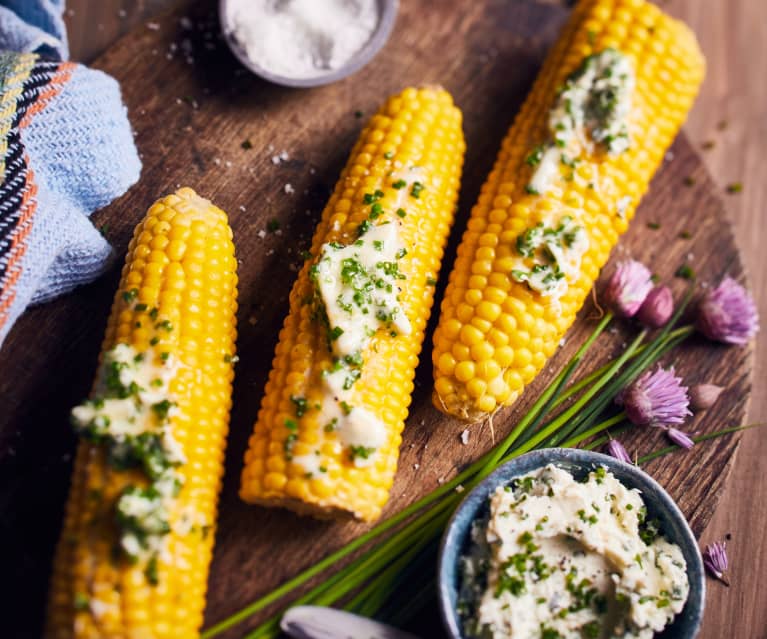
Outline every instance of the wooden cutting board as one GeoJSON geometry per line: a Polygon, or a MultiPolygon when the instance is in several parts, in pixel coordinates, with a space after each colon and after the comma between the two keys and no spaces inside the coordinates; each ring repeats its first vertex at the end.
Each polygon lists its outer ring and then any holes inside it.
{"type": "MultiPolygon", "coordinates": [[[[38,637],[53,547],[59,531],[75,442],[68,424],[68,409],[87,394],[123,256],[133,228],[156,197],[188,184],[229,212],[238,250],[240,283],[239,352],[231,429],[216,551],[210,578],[207,625],[221,619],[363,531],[362,524],[318,522],[281,511],[245,506],[236,495],[245,446],[258,408],[301,250],[307,247],[314,225],[364,121],[388,95],[410,84],[442,83],[463,110],[468,148],[459,214],[440,282],[441,294],[461,231],[502,138],[567,14],[561,8],[522,1],[437,2],[410,0],[403,2],[392,38],[380,55],[356,76],[322,89],[294,90],[269,85],[245,72],[218,38],[214,2],[187,3],[158,21],[159,28],[141,27],[124,38],[95,65],[120,80],[144,165],[139,185],[93,218],[117,250],[117,263],[100,281],[24,314],[0,350],[0,546],[3,550],[3,580],[12,591],[4,636],[38,637]],[[281,233],[267,232],[270,220],[279,220],[281,233]]],[[[647,263],[680,296],[687,283],[672,276],[682,263],[691,264],[703,282],[717,281],[725,273],[742,278],[742,266],[721,201],[700,160],[683,135],[675,143],[629,231],[612,257],[629,254],[647,263]]],[[[401,462],[385,517],[432,489],[492,445],[488,425],[471,426],[468,444],[460,443],[464,426],[441,415],[430,405],[430,341],[426,343],[403,443],[401,462]]],[[[645,468],[666,487],[700,534],[714,511],[737,448],[738,436],[729,436],[649,463],[645,468]]],[[[667,359],[690,383],[713,382],[728,387],[716,406],[694,420],[690,428],[701,433],[743,422],[750,389],[751,348],[725,348],[694,340],[667,359]]],[[[593,306],[588,303],[560,352],[515,406],[498,414],[494,422],[496,439],[506,433],[590,331],[593,306]]],[[[599,339],[585,370],[619,351],[632,330],[628,327],[599,339]]],[[[643,454],[664,445],[662,433],[652,430],[638,431],[623,438],[629,450],[643,454]]],[[[239,637],[256,619],[229,635],[239,637]]]]}

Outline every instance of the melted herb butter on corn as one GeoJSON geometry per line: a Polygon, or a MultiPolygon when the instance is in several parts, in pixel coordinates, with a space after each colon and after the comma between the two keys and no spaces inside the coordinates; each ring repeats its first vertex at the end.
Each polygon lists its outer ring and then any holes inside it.
{"type": "Polygon", "coordinates": [[[588,237],[583,227],[577,224],[571,215],[563,215],[555,223],[545,220],[528,229],[518,236],[516,242],[517,256],[510,275],[517,282],[526,282],[531,289],[556,300],[566,292],[568,285],[568,278],[577,279],[582,257],[589,247],[588,237]]]}
{"type": "Polygon", "coordinates": [[[141,354],[128,344],[119,344],[105,354],[99,374],[94,397],[73,409],[71,415],[76,432],[85,439],[104,447],[108,463],[119,470],[140,468],[149,480],[148,485],[128,485],[114,505],[121,549],[131,561],[142,559],[153,562],[162,551],[163,539],[170,530],[170,513],[175,498],[182,485],[182,478],[176,467],[186,462],[182,449],[171,433],[169,419],[176,409],[168,386],[179,366],[171,358],[154,353],[153,348],[141,354]]]}
{"type": "Polygon", "coordinates": [[[535,168],[527,190],[534,194],[543,194],[552,187],[557,178],[572,179],[573,170],[581,160],[579,156],[583,152],[592,153],[592,142],[602,145],[610,155],[617,155],[629,148],[628,122],[635,85],[635,73],[628,58],[617,50],[610,48],[586,57],[580,67],[568,77],[549,115],[549,132],[551,139],[535,148],[528,156],[527,163],[535,168]]]}
{"type": "Polygon", "coordinates": [[[497,639],[538,637],[572,639],[611,637],[650,639],[660,631],[682,610],[689,590],[685,563],[680,548],[659,536],[657,522],[645,520],[645,509],[639,491],[625,488],[613,475],[601,467],[579,483],[566,471],[550,465],[516,480],[512,486],[499,488],[491,497],[489,517],[474,524],[471,552],[462,559],[462,584],[459,607],[468,636],[497,639]]]}
{"type": "MultiPolygon", "coordinates": [[[[380,225],[367,220],[360,229],[360,237],[350,245],[332,243],[324,245],[318,260],[311,270],[319,301],[319,314],[327,325],[329,345],[334,357],[333,366],[323,373],[325,396],[321,405],[321,412],[326,432],[335,431],[340,441],[349,451],[350,458],[356,466],[362,467],[373,463],[377,450],[386,442],[387,429],[381,420],[364,408],[349,404],[353,386],[360,376],[364,363],[362,354],[373,336],[381,328],[394,335],[411,333],[411,325],[398,300],[399,282],[406,277],[400,272],[398,261],[408,253],[398,234],[399,221],[383,221],[380,225]]],[[[377,220],[383,212],[377,201],[380,197],[370,194],[371,220],[377,220]]],[[[316,472],[316,460],[294,457],[294,463],[301,463],[308,473],[316,472]]],[[[394,177],[395,188],[405,189],[409,186],[405,179],[394,177]]],[[[418,194],[423,187],[416,180],[411,186],[418,194]]]]}

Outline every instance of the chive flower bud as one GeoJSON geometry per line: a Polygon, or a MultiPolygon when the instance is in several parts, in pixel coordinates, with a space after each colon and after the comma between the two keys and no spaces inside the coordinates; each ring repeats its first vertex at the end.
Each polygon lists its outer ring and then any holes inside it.
{"type": "Polygon", "coordinates": [[[721,581],[729,587],[729,582],[726,576],[728,565],[728,560],[726,552],[726,542],[714,542],[706,547],[702,554],[704,566],[713,577],[721,581]]]}
{"type": "Polygon", "coordinates": [[[694,412],[699,412],[707,409],[715,403],[721,393],[724,389],[718,385],[705,383],[690,387],[690,403],[691,407],[694,412]]]}
{"type": "Polygon", "coordinates": [[[647,371],[622,391],[616,399],[616,403],[623,406],[628,419],[636,425],[645,426],[659,426],[669,424],[680,424],[684,422],[685,417],[692,414],[688,411],[689,401],[687,389],[682,383],[681,378],[675,376],[674,367],[666,370],[659,367],[655,372],[647,371]]]}
{"type": "Polygon", "coordinates": [[[626,449],[618,440],[610,439],[606,447],[607,454],[621,461],[628,463],[633,463],[626,449]]]}
{"type": "Polygon", "coordinates": [[[673,297],[671,291],[667,286],[663,285],[652,289],[642,304],[637,314],[637,319],[644,325],[651,328],[659,328],[663,326],[668,322],[674,311],[674,306],[673,297]]]}
{"type": "Polygon", "coordinates": [[[605,294],[605,301],[618,314],[626,318],[633,317],[638,311],[653,287],[650,271],[640,262],[633,260],[629,260],[619,263],[608,284],[605,294]]]}
{"type": "Polygon", "coordinates": [[[709,289],[703,297],[698,310],[697,328],[709,339],[729,344],[744,345],[757,333],[759,326],[758,313],[753,299],[745,289],[733,279],[727,275],[717,287],[709,289]]]}
{"type": "Polygon", "coordinates": [[[687,450],[691,449],[695,443],[689,435],[682,431],[672,427],[667,427],[666,432],[667,436],[674,444],[687,450]]]}

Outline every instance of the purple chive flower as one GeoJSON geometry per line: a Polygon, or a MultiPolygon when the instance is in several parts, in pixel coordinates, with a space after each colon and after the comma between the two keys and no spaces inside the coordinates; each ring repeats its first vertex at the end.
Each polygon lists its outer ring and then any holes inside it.
{"type": "Polygon", "coordinates": [[[728,566],[728,560],[726,552],[726,542],[715,542],[706,547],[702,555],[704,565],[711,575],[726,585],[730,585],[725,573],[727,572],[728,566]]]}
{"type": "Polygon", "coordinates": [[[706,291],[698,310],[697,328],[707,337],[713,340],[729,344],[741,345],[746,343],[757,333],[759,326],[758,313],[753,299],[747,291],[733,279],[727,275],[719,285],[706,291]]]}
{"type": "Polygon", "coordinates": [[[606,452],[611,456],[621,461],[632,463],[632,461],[626,449],[618,440],[610,439],[606,447],[606,452]]]}
{"type": "Polygon", "coordinates": [[[623,406],[629,420],[636,425],[645,425],[654,426],[683,423],[686,416],[691,415],[688,409],[689,401],[687,389],[682,383],[681,378],[675,376],[674,367],[666,370],[659,367],[655,372],[647,371],[622,391],[616,399],[616,403],[623,406]]]}
{"type": "Polygon", "coordinates": [[[695,443],[687,433],[672,427],[666,428],[666,433],[669,439],[676,445],[688,450],[692,448],[695,443]]]}
{"type": "Polygon", "coordinates": [[[724,389],[718,385],[705,383],[696,385],[690,388],[690,403],[693,411],[697,412],[705,410],[714,404],[724,389]]]}
{"type": "Polygon", "coordinates": [[[635,315],[653,288],[650,271],[640,262],[633,260],[628,260],[619,263],[608,284],[605,294],[605,301],[610,306],[620,315],[627,318],[635,315]]]}
{"type": "Polygon", "coordinates": [[[640,307],[636,317],[642,324],[651,328],[659,328],[663,326],[668,322],[674,311],[674,306],[673,297],[670,289],[664,285],[652,289],[640,307]]]}

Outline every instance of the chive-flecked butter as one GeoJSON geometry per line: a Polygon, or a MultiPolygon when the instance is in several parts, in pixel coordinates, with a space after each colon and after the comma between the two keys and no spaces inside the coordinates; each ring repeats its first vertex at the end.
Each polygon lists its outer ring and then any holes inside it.
{"type": "Polygon", "coordinates": [[[658,522],[646,520],[646,510],[639,491],[627,488],[601,466],[580,483],[568,472],[551,464],[516,480],[511,486],[499,487],[491,497],[488,516],[473,525],[471,550],[462,560],[462,581],[459,609],[467,636],[497,639],[572,639],[617,637],[648,639],[665,627],[684,606],[689,589],[685,562],[680,548],[660,536],[658,522]]]}

